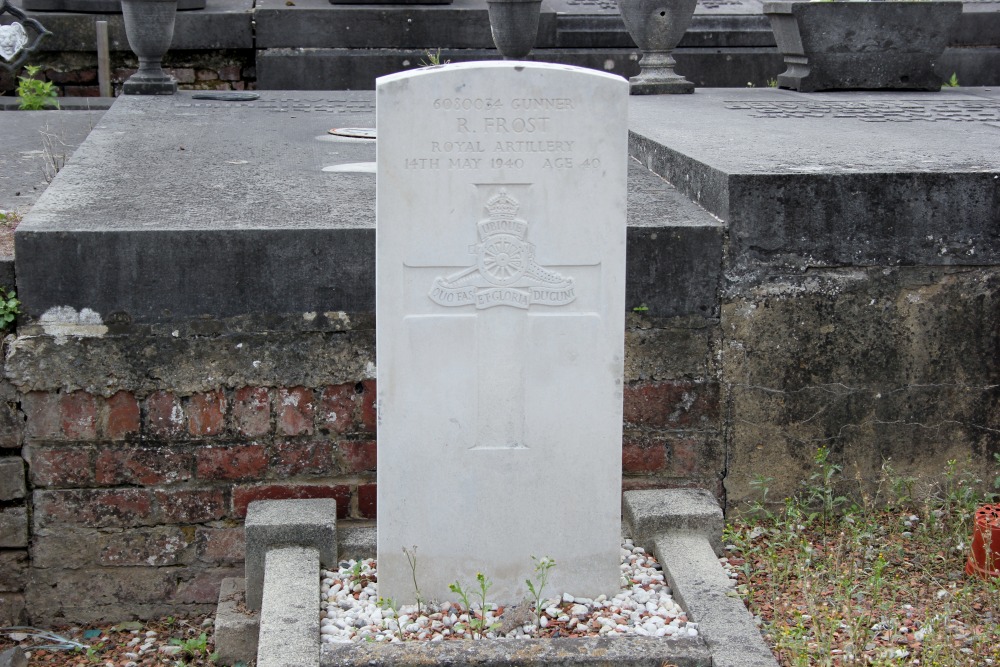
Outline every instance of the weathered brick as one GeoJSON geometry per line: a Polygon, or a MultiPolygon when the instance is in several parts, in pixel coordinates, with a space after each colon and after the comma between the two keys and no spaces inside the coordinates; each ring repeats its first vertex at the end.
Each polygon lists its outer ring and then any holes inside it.
{"type": "Polygon", "coordinates": [[[714,486],[721,485],[727,465],[727,452],[722,438],[712,432],[702,434],[692,434],[686,437],[679,437],[672,445],[667,471],[673,475],[682,476],[689,474],[693,477],[712,482],[710,486],[701,485],[715,492],[714,486]]]}
{"type": "Polygon", "coordinates": [[[622,448],[622,470],[624,474],[651,473],[662,471],[666,463],[666,445],[658,439],[634,439],[624,438],[622,448]]]}
{"type": "Polygon", "coordinates": [[[345,485],[334,486],[327,484],[263,484],[250,486],[238,486],[234,488],[232,493],[233,513],[235,517],[242,518],[246,516],[247,505],[251,502],[257,500],[299,499],[306,498],[335,498],[337,505],[337,516],[342,519],[347,518],[351,494],[350,488],[345,485]]]}
{"type": "Polygon", "coordinates": [[[320,397],[317,415],[317,424],[321,432],[329,434],[342,434],[354,430],[354,419],[359,407],[360,397],[356,389],[356,384],[349,384],[333,385],[325,387],[320,397]]]}
{"type": "Polygon", "coordinates": [[[193,68],[167,68],[166,71],[174,77],[178,83],[184,84],[193,83],[195,80],[195,72],[193,68]]]}
{"type": "Polygon", "coordinates": [[[93,395],[82,391],[70,392],[60,396],[61,428],[65,439],[91,441],[97,438],[97,400],[93,395]]]}
{"type": "Polygon", "coordinates": [[[711,445],[697,439],[689,438],[678,438],[671,441],[669,461],[666,472],[672,476],[683,477],[698,473],[703,474],[721,474],[722,470],[703,470],[701,463],[707,463],[712,459],[711,452],[701,451],[711,445]]]}
{"type": "Polygon", "coordinates": [[[337,443],[344,471],[348,473],[358,473],[368,471],[376,471],[377,455],[376,441],[368,441],[341,441],[337,443]]]}
{"type": "Polygon", "coordinates": [[[115,533],[111,539],[103,537],[97,560],[100,565],[113,567],[132,566],[170,566],[184,563],[185,552],[193,553],[194,534],[191,530],[186,531],[176,527],[159,526],[159,527],[139,529],[127,529],[119,533],[115,533]]]}
{"type": "Polygon", "coordinates": [[[314,431],[313,419],[314,415],[313,393],[311,389],[300,387],[286,388],[278,388],[276,396],[277,431],[281,434],[290,436],[301,435],[311,435],[314,431]]]}
{"type": "Polygon", "coordinates": [[[335,471],[334,448],[333,442],[326,440],[320,441],[306,441],[280,442],[273,446],[269,476],[281,479],[305,475],[324,475],[335,471]]]}
{"type": "Polygon", "coordinates": [[[258,437],[269,433],[271,429],[271,416],[270,393],[267,387],[242,387],[235,392],[232,412],[233,428],[241,435],[249,437],[258,437]]]}
{"type": "Polygon", "coordinates": [[[0,509],[0,548],[24,548],[28,546],[28,532],[27,511],[25,507],[10,507],[0,509]]]}
{"type": "Polygon", "coordinates": [[[194,464],[194,454],[190,448],[171,446],[110,446],[101,450],[97,456],[95,480],[99,485],[118,485],[133,484],[147,486],[182,482],[191,478],[194,464]]]}
{"type": "Polygon", "coordinates": [[[196,534],[197,558],[204,562],[222,564],[243,562],[245,554],[245,532],[242,527],[226,528],[220,528],[198,527],[196,534]]]}
{"type": "Polygon", "coordinates": [[[58,394],[46,392],[28,392],[21,397],[21,407],[25,417],[25,437],[30,440],[51,440],[61,438],[62,434],[58,394]]]}
{"type": "Polygon", "coordinates": [[[141,414],[139,404],[135,397],[130,392],[120,391],[108,398],[105,402],[101,420],[101,431],[105,439],[115,441],[123,439],[128,436],[138,434],[141,428],[141,414]]]}
{"type": "Polygon", "coordinates": [[[375,520],[377,517],[377,484],[364,484],[358,486],[357,492],[358,504],[358,512],[362,518],[375,520]]]}
{"type": "Polygon", "coordinates": [[[218,79],[225,81],[240,81],[240,65],[231,65],[219,68],[218,73],[218,79]]]}
{"type": "Polygon", "coordinates": [[[94,450],[92,446],[73,446],[43,447],[30,445],[25,448],[25,455],[28,461],[31,482],[36,487],[69,488],[92,485],[94,481],[94,450]]]}
{"type": "Polygon", "coordinates": [[[81,489],[77,490],[62,490],[34,491],[33,495],[34,507],[33,522],[36,528],[63,525],[95,527],[117,527],[151,525],[159,523],[155,515],[151,492],[145,489],[81,489]]]}
{"type": "Polygon", "coordinates": [[[150,434],[154,436],[168,438],[180,436],[184,433],[185,422],[183,409],[179,400],[171,392],[159,391],[148,396],[145,402],[147,426],[150,434]]]}
{"type": "Polygon", "coordinates": [[[201,523],[223,518],[226,513],[225,495],[221,489],[168,489],[154,491],[154,496],[159,509],[159,522],[167,524],[201,523]]]}
{"type": "Polygon", "coordinates": [[[17,626],[22,625],[27,622],[27,617],[25,600],[25,596],[20,593],[0,593],[0,626],[17,626]]]}
{"type": "Polygon", "coordinates": [[[220,390],[195,394],[188,399],[187,410],[189,432],[194,436],[210,436],[217,435],[223,432],[225,428],[226,399],[224,393],[220,390]]]}
{"type": "Polygon", "coordinates": [[[213,604],[218,603],[221,581],[226,578],[243,576],[243,568],[215,568],[199,571],[193,571],[193,575],[189,578],[178,582],[175,593],[171,598],[172,602],[184,604],[198,603],[205,604],[213,604]]]}
{"type": "Polygon", "coordinates": [[[82,84],[97,82],[97,69],[80,69],[67,71],[63,72],[50,69],[46,69],[45,75],[48,80],[58,84],[82,84]]]}
{"type": "Polygon", "coordinates": [[[84,605],[91,607],[118,606],[119,615],[128,616],[126,609],[133,609],[136,604],[159,602],[168,598],[175,592],[178,570],[174,568],[140,567],[110,567],[69,570],[60,568],[46,569],[34,569],[27,587],[27,597],[32,601],[32,612],[44,617],[50,610],[70,610],[73,606],[84,605]]]}
{"type": "Polygon", "coordinates": [[[0,381],[0,449],[9,448],[16,448],[21,446],[24,421],[17,408],[18,396],[16,391],[9,382],[0,381]]]}
{"type": "Polygon", "coordinates": [[[0,458],[0,501],[6,501],[19,499],[25,497],[26,491],[23,459],[11,456],[0,458]]]}
{"type": "Polygon", "coordinates": [[[0,551],[0,592],[21,592],[25,585],[28,566],[28,552],[24,550],[17,550],[13,551],[0,551]]]}
{"type": "Polygon", "coordinates": [[[96,85],[87,86],[75,85],[67,85],[63,87],[63,96],[70,97],[100,97],[100,87],[96,85]]]}
{"type": "MultiPolygon", "coordinates": [[[[96,566],[98,554],[101,548],[101,538],[108,535],[106,529],[75,528],[70,526],[60,526],[52,528],[36,528],[32,532],[30,550],[32,568],[64,568],[73,569],[96,566]]],[[[117,537],[119,533],[114,531],[113,536],[117,537]]]]}
{"type": "Polygon", "coordinates": [[[120,68],[112,70],[112,79],[114,82],[121,83],[136,73],[137,70],[133,68],[120,68]]]}
{"type": "Polygon", "coordinates": [[[199,69],[195,71],[195,76],[197,81],[210,81],[215,80],[219,78],[216,72],[212,70],[208,69],[199,69]]]}
{"type": "Polygon", "coordinates": [[[376,433],[377,427],[377,385],[374,379],[362,381],[361,426],[364,431],[372,434],[376,433]]]}
{"type": "Polygon", "coordinates": [[[626,386],[624,392],[624,419],[626,423],[650,427],[673,428],[696,426],[710,426],[719,418],[719,389],[717,383],[673,382],[664,383],[648,383],[626,386]]]}
{"type": "Polygon", "coordinates": [[[199,479],[214,480],[251,480],[262,479],[268,466],[268,457],[264,446],[260,444],[248,444],[244,445],[218,446],[207,446],[199,447],[197,451],[197,475],[199,479]]]}

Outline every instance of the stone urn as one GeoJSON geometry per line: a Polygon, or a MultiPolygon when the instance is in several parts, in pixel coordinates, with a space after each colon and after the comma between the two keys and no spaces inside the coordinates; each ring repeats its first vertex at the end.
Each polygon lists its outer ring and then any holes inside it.
{"type": "Polygon", "coordinates": [[[883,1],[879,2],[769,2],[764,4],[764,13],[769,17],[778,49],[783,54],[786,71],[777,77],[778,86],[804,92],[853,89],[876,90],[893,89],[938,91],[943,80],[935,69],[962,14],[962,3],[945,1],[883,1]]]}
{"type": "Polygon", "coordinates": [[[123,90],[124,94],[151,95],[163,95],[176,93],[177,82],[163,71],[161,62],[172,42],[177,4],[177,0],[121,0],[123,17],[128,41],[131,49],[139,59],[139,70],[124,83],[123,90]]]}
{"type": "Polygon", "coordinates": [[[487,0],[492,37],[497,48],[506,60],[516,60],[525,58],[533,48],[537,37],[541,4],[541,0],[487,0]]]}
{"type": "Polygon", "coordinates": [[[629,34],[643,54],[640,63],[640,74],[630,79],[630,93],[634,95],[647,94],[669,94],[690,93],[694,92],[694,84],[674,71],[675,62],[672,52],[690,25],[698,0],[618,0],[621,15],[629,34]]]}

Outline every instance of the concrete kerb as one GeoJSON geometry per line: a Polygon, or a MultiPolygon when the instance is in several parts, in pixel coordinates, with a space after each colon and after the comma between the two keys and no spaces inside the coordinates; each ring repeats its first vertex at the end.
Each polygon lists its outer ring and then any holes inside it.
{"type": "Polygon", "coordinates": [[[239,662],[248,663],[257,655],[260,614],[248,609],[245,604],[245,580],[240,578],[226,578],[221,582],[219,600],[214,627],[214,644],[217,655],[216,663],[223,665],[234,665],[239,662]]]}
{"type": "MultiPolygon", "coordinates": [[[[744,605],[732,592],[732,583],[715,557],[721,548],[722,512],[710,494],[696,490],[631,491],[624,494],[625,523],[637,543],[654,552],[662,564],[673,595],[700,627],[697,639],[667,640],[643,637],[536,640],[501,640],[485,642],[408,643],[396,645],[349,644],[319,644],[319,577],[320,551],[314,547],[291,548],[278,542],[262,552],[268,563],[262,583],[263,610],[260,615],[258,665],[277,666],[289,665],[335,667],[430,663],[474,665],[538,665],[561,664],[635,666],[673,664],[682,667],[773,667],[777,664],[744,605]]],[[[221,664],[230,664],[254,656],[257,616],[240,605],[238,583],[224,586],[216,622],[217,644],[221,664]]],[[[265,507],[247,515],[248,574],[249,570],[251,533],[277,518],[292,519],[292,513],[281,506],[304,501],[262,501],[265,507]]],[[[355,558],[371,556],[374,549],[372,527],[342,532],[341,540],[355,558]]],[[[336,545],[336,526],[328,526],[330,532],[336,545]]]]}
{"type": "Polygon", "coordinates": [[[246,578],[246,606],[253,612],[261,609],[265,571],[265,561],[268,551],[275,548],[292,546],[311,547],[317,550],[322,566],[333,567],[337,561],[336,502],[332,499],[258,500],[249,504],[245,522],[246,544],[245,568],[246,578]]]}
{"type": "MultiPolygon", "coordinates": [[[[246,604],[246,583],[244,578],[227,578],[222,581],[214,629],[214,641],[218,665],[233,665],[240,662],[248,664],[257,656],[260,624],[260,612],[249,609],[246,604]]],[[[376,533],[374,525],[356,525],[342,528],[336,531],[337,545],[337,557],[346,559],[374,558],[376,551],[376,533]]],[[[317,579],[316,598],[319,594],[317,579]]]]}
{"type": "Polygon", "coordinates": [[[742,601],[732,592],[732,582],[719,564],[723,519],[722,511],[709,493],[699,490],[674,489],[664,490],[631,491],[624,494],[625,519],[637,543],[654,552],[662,565],[673,596],[687,611],[690,620],[698,623],[699,633],[711,652],[713,667],[777,667],[777,663],[742,601]]]}
{"type": "Polygon", "coordinates": [[[624,518],[634,540],[649,550],[655,537],[666,533],[688,531],[704,536],[717,554],[721,555],[722,549],[721,541],[724,524],[723,512],[710,492],[703,489],[670,489],[666,490],[640,490],[626,492],[623,497],[624,518]]]}
{"type": "Polygon", "coordinates": [[[308,667],[319,664],[320,644],[320,551],[314,547],[289,546],[269,549],[266,555],[257,657],[257,667],[308,667]]]}

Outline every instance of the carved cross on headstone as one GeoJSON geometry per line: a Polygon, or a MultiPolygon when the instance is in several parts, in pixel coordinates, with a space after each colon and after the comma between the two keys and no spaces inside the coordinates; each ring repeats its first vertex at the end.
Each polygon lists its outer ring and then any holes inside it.
{"type": "MultiPolygon", "coordinates": [[[[439,306],[467,311],[476,315],[475,347],[478,351],[475,369],[469,368],[481,380],[477,383],[475,437],[473,449],[516,449],[531,446],[525,439],[524,428],[526,381],[524,341],[530,318],[558,315],[562,323],[572,328],[575,324],[569,318],[581,316],[581,308],[564,309],[577,301],[576,280],[563,272],[568,268],[575,274],[585,269],[589,278],[598,279],[599,263],[587,265],[580,262],[556,269],[539,265],[535,245],[529,241],[531,224],[518,216],[522,203],[508,192],[524,190],[526,197],[530,197],[531,184],[476,184],[476,188],[488,215],[468,230],[478,235],[478,242],[468,247],[471,265],[434,278],[428,290],[428,298],[439,306]]],[[[596,304],[590,299],[584,299],[580,306],[591,309],[582,315],[596,315],[596,304]]],[[[406,266],[419,267],[420,262],[408,261],[406,266]]],[[[444,273],[453,267],[432,267],[444,273]]]]}

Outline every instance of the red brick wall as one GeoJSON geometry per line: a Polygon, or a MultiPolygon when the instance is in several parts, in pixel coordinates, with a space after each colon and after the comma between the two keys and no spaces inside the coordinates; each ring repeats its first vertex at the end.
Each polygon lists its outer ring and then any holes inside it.
{"type": "MultiPolygon", "coordinates": [[[[31,575],[25,595],[31,620],[79,622],[213,609],[221,578],[242,575],[243,543],[242,521],[249,503],[259,499],[335,497],[340,520],[370,520],[376,518],[376,448],[375,381],[365,381],[318,387],[239,387],[185,395],[160,390],[141,397],[122,390],[106,398],[83,392],[29,392],[19,396],[23,420],[23,450],[32,509],[30,561],[31,575]]],[[[627,384],[624,393],[624,435],[622,458],[625,488],[699,486],[719,491],[724,461],[718,427],[720,419],[719,388],[715,382],[650,381],[627,384]]]]}

